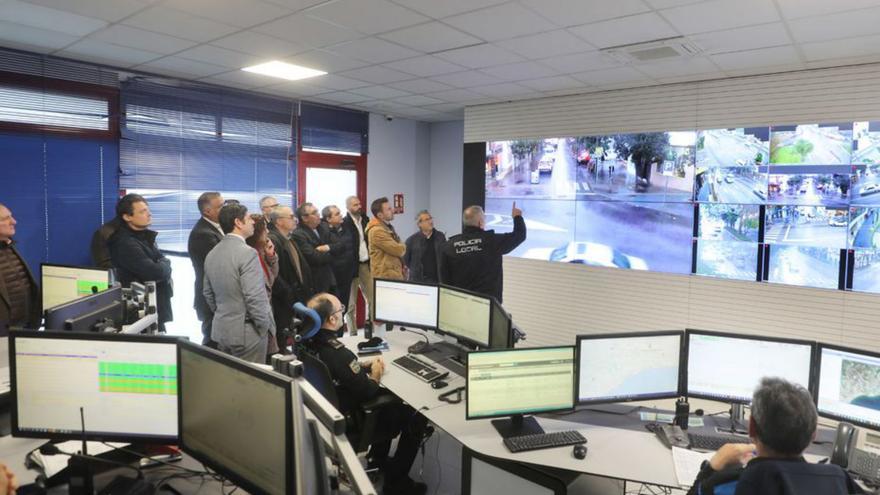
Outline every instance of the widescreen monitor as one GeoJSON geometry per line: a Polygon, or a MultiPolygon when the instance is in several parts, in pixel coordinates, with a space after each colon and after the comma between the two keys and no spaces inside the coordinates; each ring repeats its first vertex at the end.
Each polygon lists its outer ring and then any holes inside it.
{"type": "Polygon", "coordinates": [[[47,309],[86,296],[108,289],[111,282],[110,270],[43,263],[41,263],[42,308],[47,309]]]}
{"type": "Polygon", "coordinates": [[[64,330],[78,332],[87,332],[99,330],[98,326],[110,323],[116,328],[120,328],[124,322],[124,307],[122,289],[118,285],[107,290],[73,300],[46,310],[44,327],[49,330],[64,330]]]}
{"type": "Polygon", "coordinates": [[[177,337],[112,334],[89,334],[61,332],[12,331],[9,339],[11,391],[13,399],[12,428],[13,436],[58,439],[87,439],[99,441],[140,442],[174,444],[178,441],[177,403],[177,337]],[[86,429],[83,434],[80,408],[86,429]]]}
{"type": "Polygon", "coordinates": [[[436,285],[381,279],[374,279],[373,320],[407,326],[430,329],[437,328],[438,289],[436,285]]]}
{"type": "Polygon", "coordinates": [[[439,292],[438,315],[438,330],[443,333],[448,334],[465,343],[485,348],[489,347],[492,315],[492,298],[487,296],[441,285],[439,292]]]}
{"type": "Polygon", "coordinates": [[[778,377],[812,390],[811,375],[815,346],[814,342],[808,341],[705,331],[688,329],[686,337],[686,369],[685,392],[689,396],[735,403],[748,403],[763,377],[778,377]]]}
{"type": "Polygon", "coordinates": [[[853,423],[865,427],[880,430],[880,354],[859,350],[823,344],[819,344],[818,361],[817,409],[820,415],[834,419],[853,423]]]}
{"type": "Polygon", "coordinates": [[[183,342],[179,347],[179,424],[181,448],[194,458],[215,470],[249,492],[260,494],[296,494],[294,469],[292,383],[289,377],[258,368],[252,364],[206,347],[183,342]]]}
{"type": "Polygon", "coordinates": [[[681,352],[683,341],[683,331],[617,334],[583,335],[577,337],[578,402],[583,404],[617,402],[677,397],[679,393],[681,352]]]}
{"type": "Polygon", "coordinates": [[[475,351],[467,354],[467,398],[466,419],[498,418],[512,415],[512,420],[493,421],[493,424],[504,437],[532,433],[540,433],[541,429],[531,417],[529,422],[523,422],[522,415],[568,410],[574,408],[575,366],[575,351],[573,346],[562,346],[501,350],[475,351]]]}

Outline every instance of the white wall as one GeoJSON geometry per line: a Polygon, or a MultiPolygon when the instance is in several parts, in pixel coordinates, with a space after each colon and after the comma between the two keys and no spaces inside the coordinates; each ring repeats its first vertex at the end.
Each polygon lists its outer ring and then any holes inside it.
{"type": "Polygon", "coordinates": [[[370,114],[369,126],[370,146],[367,169],[367,208],[373,199],[386,195],[391,201],[394,193],[404,193],[405,211],[392,222],[403,240],[417,230],[415,216],[421,209],[429,209],[434,217],[436,227],[448,234],[457,234],[460,230],[460,211],[462,192],[462,162],[464,125],[462,121],[430,124],[399,118],[388,121],[383,115],[370,114]]]}

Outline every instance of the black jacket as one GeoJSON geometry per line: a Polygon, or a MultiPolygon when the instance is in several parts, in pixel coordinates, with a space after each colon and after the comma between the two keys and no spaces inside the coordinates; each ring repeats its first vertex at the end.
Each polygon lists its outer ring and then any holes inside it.
{"type": "Polygon", "coordinates": [[[205,300],[203,293],[205,259],[209,253],[225,236],[202,216],[196,223],[190,233],[188,240],[188,251],[195,273],[194,292],[194,308],[200,321],[205,321],[213,315],[205,300]]]}
{"type": "Polygon", "coordinates": [[[105,269],[113,268],[108,245],[108,241],[120,226],[122,222],[116,217],[106,222],[98,229],[94,233],[91,241],[90,252],[94,266],[105,269]]]}
{"type": "Polygon", "coordinates": [[[352,253],[355,247],[351,232],[341,227],[335,230],[325,223],[324,224],[328,233],[328,243],[333,254],[331,265],[337,285],[337,289],[340,294],[349,291],[352,275],[357,269],[352,253]]]}
{"type": "Polygon", "coordinates": [[[301,223],[293,232],[291,237],[307,261],[311,270],[314,289],[318,293],[330,291],[336,284],[332,264],[333,257],[338,254],[332,250],[323,252],[317,251],[317,247],[325,244],[330,245],[329,233],[326,224],[319,224],[317,229],[318,235],[316,236],[314,231],[301,223]]]}
{"type": "Polygon", "coordinates": [[[443,247],[446,241],[445,233],[435,229],[430,239],[426,238],[421,232],[417,232],[409,237],[405,242],[406,250],[403,259],[409,270],[409,279],[416,282],[423,281],[429,281],[436,282],[439,280],[427,280],[424,275],[423,266],[423,257],[428,242],[433,243],[434,247],[438,278],[440,275],[440,263],[443,247]]]}
{"type": "Polygon", "coordinates": [[[150,281],[156,281],[157,287],[158,317],[160,325],[173,320],[171,301],[173,293],[170,261],[160,251],[156,243],[157,232],[148,229],[140,231],[133,231],[126,225],[122,225],[111,237],[108,242],[112,263],[116,270],[117,279],[124,287],[128,287],[132,282],[144,283],[150,281]]]}
{"type": "Polygon", "coordinates": [[[337,385],[337,393],[340,403],[340,408],[343,413],[348,412],[362,403],[371,400],[381,393],[381,388],[376,382],[369,378],[369,368],[361,366],[356,355],[335,338],[335,333],[327,330],[321,329],[313,338],[308,341],[308,346],[327,367],[334,381],[337,385]]]}
{"type": "Polygon", "coordinates": [[[440,282],[446,284],[493,296],[502,302],[503,280],[502,255],[509,253],[526,240],[526,225],[521,215],[513,218],[514,227],[511,233],[497,234],[492,230],[485,231],[475,227],[465,227],[462,233],[452,237],[445,243],[441,257],[440,274],[440,282]]]}
{"type": "MultiPolygon", "coordinates": [[[[352,278],[358,277],[358,267],[360,262],[359,257],[359,244],[361,238],[352,216],[349,212],[344,218],[342,226],[343,230],[347,231],[351,237],[353,246],[353,251],[350,255],[352,260],[352,278]]],[[[366,233],[366,229],[369,222],[369,217],[366,213],[362,213],[360,217],[361,231],[364,232],[363,239],[368,248],[369,244],[366,233]]],[[[365,262],[369,264],[369,259],[365,262]]]]}
{"type": "Polygon", "coordinates": [[[752,459],[745,467],[735,467],[716,472],[705,464],[687,495],[715,495],[731,493],[738,495],[843,495],[864,493],[840,466],[829,464],[808,464],[803,458],[787,459],[759,458],[752,459]]]}
{"type": "Polygon", "coordinates": [[[296,302],[306,303],[314,295],[314,291],[311,280],[311,273],[307,261],[301,252],[297,254],[303,277],[298,276],[292,260],[293,253],[291,243],[278,229],[269,230],[269,236],[272,240],[278,256],[279,271],[272,288],[272,297],[271,302],[277,330],[289,329],[291,319],[293,315],[292,305],[296,302]]]}

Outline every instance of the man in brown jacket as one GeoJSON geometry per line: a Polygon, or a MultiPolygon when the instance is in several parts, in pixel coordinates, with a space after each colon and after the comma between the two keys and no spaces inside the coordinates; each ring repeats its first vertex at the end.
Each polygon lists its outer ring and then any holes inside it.
{"type": "Polygon", "coordinates": [[[0,203],[0,335],[7,335],[8,327],[15,326],[22,326],[36,330],[40,326],[41,304],[39,289],[31,272],[24,259],[16,248],[13,239],[16,231],[15,227],[16,223],[11,211],[4,205],[0,203]]]}
{"type": "Polygon", "coordinates": [[[366,230],[369,251],[371,275],[374,279],[379,278],[401,280],[405,280],[404,265],[402,258],[406,250],[405,244],[400,239],[390,222],[394,219],[393,210],[386,196],[372,201],[371,210],[373,217],[368,224],[366,230]]]}

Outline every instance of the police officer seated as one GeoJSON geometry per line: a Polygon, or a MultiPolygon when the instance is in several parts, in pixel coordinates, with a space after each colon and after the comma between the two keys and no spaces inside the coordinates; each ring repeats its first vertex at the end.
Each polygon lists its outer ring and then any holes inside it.
{"type": "Polygon", "coordinates": [[[709,461],[705,461],[695,482],[687,495],[837,495],[863,493],[843,469],[832,464],[810,464],[801,455],[815,438],[817,425],[817,412],[809,391],[779,378],[764,378],[753,396],[748,433],[754,444],[728,444],[719,449],[709,461]]]}
{"type": "MultiPolygon", "coordinates": [[[[312,297],[307,306],[318,313],[322,322],[321,330],[311,339],[307,341],[307,346],[327,366],[337,387],[341,412],[346,413],[363,403],[374,399],[381,394],[392,393],[378,385],[385,370],[384,361],[379,357],[369,362],[359,362],[356,355],[337,340],[336,335],[344,322],[345,308],[333,294],[322,293],[312,297]]],[[[377,428],[384,431],[377,437],[392,438],[400,433],[395,457],[388,459],[391,444],[391,440],[371,444],[368,457],[370,467],[378,467],[385,472],[384,494],[424,494],[427,488],[425,484],[413,481],[408,475],[428,426],[426,418],[404,403],[397,403],[382,407],[377,428]]]]}

